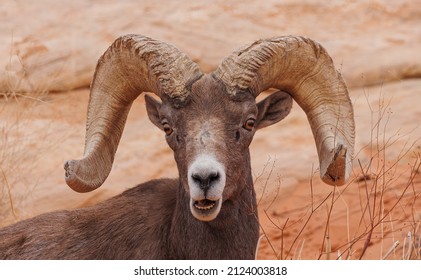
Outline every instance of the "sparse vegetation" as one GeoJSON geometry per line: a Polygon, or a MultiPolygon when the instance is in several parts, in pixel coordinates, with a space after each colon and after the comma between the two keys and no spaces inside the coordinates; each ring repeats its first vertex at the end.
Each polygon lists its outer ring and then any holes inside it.
{"type": "Polygon", "coordinates": [[[392,113],[390,100],[386,101],[382,93],[380,93],[377,109],[372,108],[367,98],[367,102],[371,116],[371,141],[366,147],[362,147],[355,157],[353,178],[345,187],[335,187],[326,193],[314,194],[314,185],[320,188],[320,183],[312,175],[309,184],[308,202],[297,203],[296,207],[281,215],[266,205],[262,211],[271,225],[263,229],[263,244],[260,249],[272,250],[273,256],[279,259],[299,259],[303,258],[328,259],[421,259],[421,234],[420,230],[421,218],[421,202],[419,198],[421,191],[418,186],[421,182],[420,173],[421,169],[420,138],[409,133],[403,136],[399,130],[392,134],[388,126],[392,113]]]}
{"type": "Polygon", "coordinates": [[[28,129],[33,123],[32,113],[36,110],[36,106],[43,102],[48,97],[48,93],[46,89],[33,92],[29,94],[21,94],[12,89],[6,92],[0,93],[0,198],[0,226],[15,222],[31,214],[26,213],[22,208],[22,202],[26,200],[37,184],[36,176],[32,176],[35,165],[39,158],[39,153],[51,148],[52,143],[47,141],[43,143],[38,142],[42,135],[47,136],[50,132],[47,126],[42,127],[42,131],[37,132],[38,135],[34,135],[33,129],[28,129]]]}

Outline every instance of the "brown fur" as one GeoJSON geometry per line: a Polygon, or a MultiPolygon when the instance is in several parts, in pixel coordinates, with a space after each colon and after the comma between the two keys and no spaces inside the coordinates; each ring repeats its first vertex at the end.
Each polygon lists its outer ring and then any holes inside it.
{"type": "Polygon", "coordinates": [[[188,200],[183,191],[179,191],[177,180],[161,179],[142,184],[104,202],[94,206],[73,211],[61,211],[44,214],[15,224],[0,230],[0,259],[243,259],[253,259],[258,233],[258,224],[257,217],[251,206],[240,210],[237,204],[247,204],[250,194],[244,193],[244,200],[226,202],[221,213],[221,219],[208,223],[201,222],[192,217],[187,206],[188,200]]]}

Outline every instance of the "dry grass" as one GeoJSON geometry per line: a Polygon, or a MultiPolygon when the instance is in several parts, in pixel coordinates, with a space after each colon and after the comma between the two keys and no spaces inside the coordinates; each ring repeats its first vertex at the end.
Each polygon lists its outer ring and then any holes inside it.
{"type": "MultiPolygon", "coordinates": [[[[31,99],[35,101],[38,101],[43,99],[49,91],[55,80],[61,73],[66,64],[64,60],[62,67],[55,70],[48,78],[36,79],[32,76],[38,72],[40,67],[47,67],[55,63],[54,60],[45,61],[40,59],[43,62],[36,64],[27,62],[24,58],[30,54],[31,48],[25,49],[16,44],[13,33],[12,33],[10,41],[9,55],[9,59],[6,65],[3,74],[5,78],[1,80],[0,87],[0,98],[4,98],[6,100],[20,98],[31,99]]],[[[36,44],[36,40],[33,40],[27,44],[32,46],[36,44]]],[[[41,58],[38,54],[37,58],[41,58]]]]}
{"type": "Polygon", "coordinates": [[[31,127],[33,120],[31,116],[36,106],[43,102],[48,97],[46,92],[33,93],[31,96],[11,92],[0,95],[0,116],[2,116],[0,122],[0,226],[17,221],[26,216],[22,204],[36,187],[39,179],[37,176],[33,176],[37,162],[39,153],[48,148],[50,142],[41,143],[37,143],[40,138],[45,134],[48,128],[44,128],[40,131],[35,131],[31,127]],[[36,136],[34,133],[40,133],[36,136]]]}
{"type": "Polygon", "coordinates": [[[313,169],[309,185],[310,192],[306,199],[307,203],[298,202],[296,207],[281,215],[275,211],[271,211],[271,206],[265,206],[262,212],[265,220],[269,221],[269,226],[262,225],[263,239],[260,250],[272,251],[271,255],[280,259],[421,259],[421,215],[420,186],[421,156],[419,152],[420,139],[411,140],[411,133],[402,136],[399,130],[391,136],[388,125],[391,117],[390,99],[387,103],[381,93],[377,108],[371,108],[367,98],[371,115],[371,142],[356,153],[354,161],[354,174],[345,187],[334,187],[331,191],[315,195],[314,184],[322,184],[314,175],[313,169]]]}
{"type": "Polygon", "coordinates": [[[9,60],[4,73],[6,78],[0,88],[0,226],[15,222],[32,214],[26,213],[22,204],[28,199],[42,177],[36,174],[36,166],[44,151],[49,150],[52,146],[57,144],[49,137],[52,132],[48,122],[36,123],[37,106],[44,103],[48,102],[49,87],[61,70],[56,73],[39,86],[32,85],[29,78],[36,66],[29,67],[21,57],[20,50],[15,45],[13,34],[11,38],[9,60]],[[21,84],[28,84],[30,90],[26,92],[20,92],[21,84]],[[40,139],[47,140],[41,143],[40,139]]]}

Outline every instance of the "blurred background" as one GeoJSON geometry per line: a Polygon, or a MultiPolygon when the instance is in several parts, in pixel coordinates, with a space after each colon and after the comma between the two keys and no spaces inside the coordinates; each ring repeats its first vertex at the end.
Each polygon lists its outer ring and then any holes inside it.
{"type": "Polygon", "coordinates": [[[419,199],[421,184],[418,166],[421,150],[421,1],[417,0],[286,1],[196,1],[192,0],[174,1],[98,1],[76,0],[67,2],[51,0],[28,1],[2,0],[0,4],[0,172],[0,227],[47,211],[87,206],[105,199],[139,183],[158,177],[174,177],[178,175],[172,155],[161,133],[146,118],[143,96],[137,100],[130,114],[111,174],[102,188],[90,194],[76,194],[65,185],[63,167],[64,160],[82,157],[85,131],[86,109],[89,93],[89,87],[98,58],[117,37],[130,33],[141,34],[174,44],[198,63],[203,72],[212,72],[223,58],[242,45],[263,38],[285,35],[307,36],[321,43],[332,57],[338,70],[346,80],[354,107],[357,133],[353,180],[345,187],[337,190],[325,185],[319,180],[317,154],[306,116],[295,103],[290,115],[281,123],[258,132],[251,146],[253,171],[258,198],[263,237],[259,258],[371,258],[419,258],[421,212],[419,199]],[[385,254],[397,241],[401,242],[390,254],[385,254]]]}

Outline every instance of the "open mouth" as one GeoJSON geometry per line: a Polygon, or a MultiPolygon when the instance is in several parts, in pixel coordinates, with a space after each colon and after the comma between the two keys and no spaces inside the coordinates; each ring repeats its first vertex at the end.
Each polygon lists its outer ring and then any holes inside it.
{"type": "Polygon", "coordinates": [[[193,216],[199,220],[204,221],[210,221],[216,218],[216,217],[220,211],[222,204],[221,199],[215,200],[204,199],[200,200],[195,200],[191,199],[190,204],[190,208],[193,215],[193,216]]]}
{"type": "Polygon", "coordinates": [[[207,199],[202,199],[204,200],[195,201],[193,204],[194,207],[199,210],[204,211],[208,211],[215,207],[217,201],[215,201],[207,199]]]}

